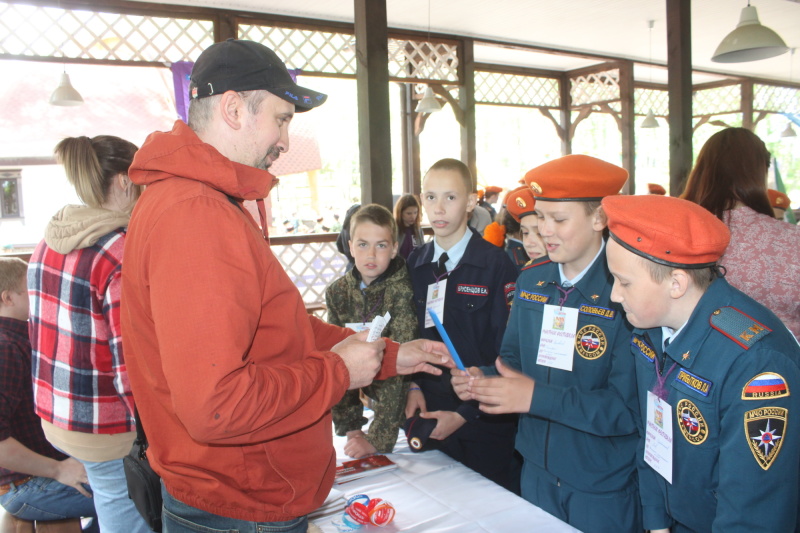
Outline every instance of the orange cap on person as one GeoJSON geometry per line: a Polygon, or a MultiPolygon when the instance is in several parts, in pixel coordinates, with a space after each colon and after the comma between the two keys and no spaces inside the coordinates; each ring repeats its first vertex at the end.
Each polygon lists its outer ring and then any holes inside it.
{"type": "Polygon", "coordinates": [[[505,199],[505,206],[510,215],[519,223],[524,216],[535,214],[535,199],[532,190],[527,186],[521,186],[508,193],[505,199]]]}
{"type": "Polygon", "coordinates": [[[608,220],[608,226],[611,238],[633,253],[660,264],[681,268],[703,268],[714,266],[724,253],[730,241],[730,232],[727,226],[706,209],[690,201],[669,196],[651,195],[628,196],[622,195],[604,198],[601,203],[608,220]]]}
{"type": "Polygon", "coordinates": [[[485,188],[485,194],[487,195],[495,193],[497,194],[501,193],[503,189],[501,187],[490,185],[485,188]]]}
{"type": "Polygon", "coordinates": [[[628,172],[622,168],[597,158],[585,155],[568,155],[546,163],[528,171],[525,176],[525,182],[531,189],[535,198],[539,200],[568,201],[596,201],[605,197],[618,194],[628,177],[628,172]]]}
{"type": "Polygon", "coordinates": [[[774,189],[768,189],[767,192],[769,200],[771,207],[775,208],[784,209],[789,209],[791,201],[789,197],[784,193],[774,189]]]}
{"type": "Polygon", "coordinates": [[[666,195],[666,190],[662,185],[654,183],[648,183],[648,193],[651,194],[662,195],[666,195]]]}

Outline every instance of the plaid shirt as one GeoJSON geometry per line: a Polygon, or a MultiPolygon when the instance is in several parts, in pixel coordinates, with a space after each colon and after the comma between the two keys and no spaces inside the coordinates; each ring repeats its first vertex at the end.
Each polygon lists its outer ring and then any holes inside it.
{"type": "Polygon", "coordinates": [[[43,240],[37,247],[29,262],[28,281],[30,304],[30,336],[33,356],[32,361],[33,384],[36,413],[45,420],[65,430],[87,433],[112,434],[135,431],[133,415],[133,401],[123,356],[120,326],[121,262],[123,253],[125,229],[117,229],[100,238],[94,246],[75,250],[65,255],[52,251],[43,240]]]}
{"type": "MultiPolygon", "coordinates": [[[[31,350],[28,334],[27,322],[0,316],[0,442],[12,437],[32,451],[48,457],[61,460],[67,457],[53,448],[45,438],[41,425],[41,419],[34,413],[33,395],[31,383],[31,350]]],[[[27,473],[19,473],[0,467],[0,486],[25,477],[27,473]]]]}

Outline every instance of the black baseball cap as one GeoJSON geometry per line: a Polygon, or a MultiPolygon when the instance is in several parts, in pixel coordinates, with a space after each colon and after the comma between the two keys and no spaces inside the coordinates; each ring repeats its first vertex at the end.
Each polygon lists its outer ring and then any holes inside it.
{"type": "Polygon", "coordinates": [[[229,39],[223,42],[215,43],[203,51],[193,66],[191,77],[193,84],[190,95],[191,100],[221,94],[230,90],[238,91],[265,90],[295,105],[297,113],[306,111],[325,103],[327,95],[299,86],[293,81],[283,61],[268,47],[254,41],[229,39]]]}

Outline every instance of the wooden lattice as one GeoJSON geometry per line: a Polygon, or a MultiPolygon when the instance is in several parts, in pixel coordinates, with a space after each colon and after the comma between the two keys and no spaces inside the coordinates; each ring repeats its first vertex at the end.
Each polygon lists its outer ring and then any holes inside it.
{"type": "Polygon", "coordinates": [[[209,20],[187,19],[134,15],[118,13],[89,11],[18,4],[0,3],[0,54],[22,56],[159,62],[192,61],[208,46],[213,43],[213,23],[209,20]]]}
{"type": "Polygon", "coordinates": [[[424,41],[416,41],[408,39],[389,38],[389,76],[397,78],[413,78],[454,82],[458,82],[458,60],[457,45],[453,44],[424,41]]]}
{"type": "Polygon", "coordinates": [[[754,111],[762,111],[778,113],[800,113],[800,89],[770,85],[755,84],[753,89],[754,95],[754,100],[753,105],[754,111]]]}
{"type": "Polygon", "coordinates": [[[742,108],[742,104],[741,85],[737,84],[732,85],[703,89],[693,91],[693,117],[724,114],[740,112],[742,108]]]}
{"type": "Polygon", "coordinates": [[[668,91],[655,89],[636,87],[634,90],[634,98],[635,114],[645,116],[652,109],[656,116],[668,117],[669,113],[669,102],[668,91]]]}
{"type": "Polygon", "coordinates": [[[610,69],[606,71],[596,72],[578,76],[570,79],[570,83],[571,99],[573,107],[596,103],[616,101],[620,99],[619,76],[619,69],[610,69]]]}
{"type": "Polygon", "coordinates": [[[513,74],[481,71],[475,71],[475,99],[477,103],[517,105],[535,107],[560,108],[559,82],[557,79],[513,74]]]}

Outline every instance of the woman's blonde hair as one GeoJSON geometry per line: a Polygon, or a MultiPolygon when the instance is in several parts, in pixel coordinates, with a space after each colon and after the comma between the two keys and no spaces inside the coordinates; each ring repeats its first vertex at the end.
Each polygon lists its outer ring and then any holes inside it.
{"type": "MultiPolygon", "coordinates": [[[[58,161],[64,166],[67,178],[81,200],[88,206],[98,208],[106,202],[114,177],[120,174],[127,175],[137,148],[134,144],[115,136],[102,135],[90,138],[84,136],[65,138],[56,145],[54,152],[58,161]]],[[[141,187],[130,182],[131,206],[141,193],[141,187]]]]}

